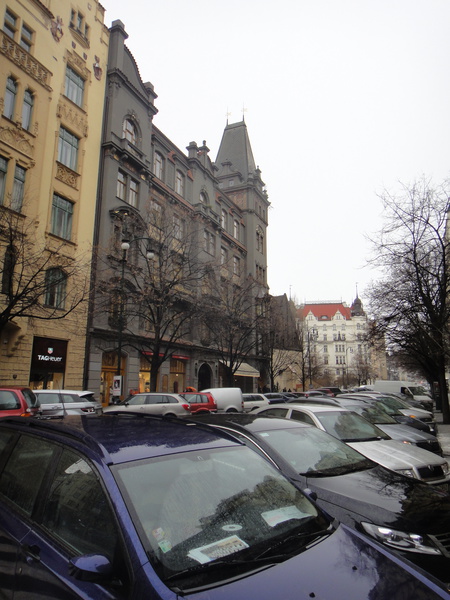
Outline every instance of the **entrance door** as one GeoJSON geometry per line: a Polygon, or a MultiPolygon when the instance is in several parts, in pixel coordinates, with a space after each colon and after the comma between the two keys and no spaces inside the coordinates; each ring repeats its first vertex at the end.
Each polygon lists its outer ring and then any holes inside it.
{"type": "Polygon", "coordinates": [[[200,391],[204,389],[212,388],[212,373],[211,369],[209,365],[204,362],[199,369],[198,374],[198,390],[200,391]]]}

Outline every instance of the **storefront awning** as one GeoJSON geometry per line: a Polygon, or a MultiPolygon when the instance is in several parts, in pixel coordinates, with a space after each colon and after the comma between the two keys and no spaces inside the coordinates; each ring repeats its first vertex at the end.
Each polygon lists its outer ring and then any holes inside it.
{"type": "Polygon", "coordinates": [[[243,362],[235,373],[235,376],[251,377],[255,378],[259,378],[261,376],[260,375],[259,371],[254,368],[247,363],[243,362]]]}

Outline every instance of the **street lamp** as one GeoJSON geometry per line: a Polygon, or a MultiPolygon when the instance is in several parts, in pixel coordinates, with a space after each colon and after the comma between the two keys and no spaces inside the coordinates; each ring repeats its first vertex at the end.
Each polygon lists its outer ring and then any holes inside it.
{"type": "Polygon", "coordinates": [[[307,332],[308,350],[309,375],[309,378],[310,388],[312,388],[312,376],[311,355],[311,340],[315,341],[317,338],[318,334],[316,329],[314,328],[313,328],[307,332]]]}
{"type": "MultiPolygon", "coordinates": [[[[125,300],[125,295],[124,291],[125,283],[125,267],[127,260],[127,252],[130,248],[130,244],[136,242],[143,240],[147,241],[146,259],[150,260],[154,257],[154,253],[150,249],[151,240],[148,238],[140,237],[129,240],[127,239],[123,239],[121,245],[122,254],[121,263],[121,273],[119,293],[119,307],[118,328],[117,351],[117,366],[115,383],[117,380],[119,387],[119,396],[122,396],[122,387],[123,387],[121,375],[122,375],[122,350],[123,344],[124,324],[125,310],[124,312],[125,300]]],[[[116,383],[114,387],[116,388],[116,383]]]]}

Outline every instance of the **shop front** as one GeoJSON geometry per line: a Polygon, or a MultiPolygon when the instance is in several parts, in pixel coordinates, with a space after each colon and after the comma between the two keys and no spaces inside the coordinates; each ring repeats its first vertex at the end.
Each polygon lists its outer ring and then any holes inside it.
{"type": "Polygon", "coordinates": [[[64,383],[67,355],[67,340],[63,340],[43,337],[34,337],[31,361],[29,384],[32,389],[64,389],[64,383]]]}

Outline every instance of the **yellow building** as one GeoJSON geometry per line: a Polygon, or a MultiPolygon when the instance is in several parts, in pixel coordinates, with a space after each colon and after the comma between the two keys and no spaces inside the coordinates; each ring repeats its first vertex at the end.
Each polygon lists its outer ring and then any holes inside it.
{"type": "Polygon", "coordinates": [[[104,24],[104,9],[97,0],[77,0],[77,4],[64,0],[7,0],[0,9],[2,24],[0,35],[0,375],[0,384],[30,385],[34,388],[47,387],[82,388],[85,351],[90,270],[97,190],[109,33],[104,24]]]}

